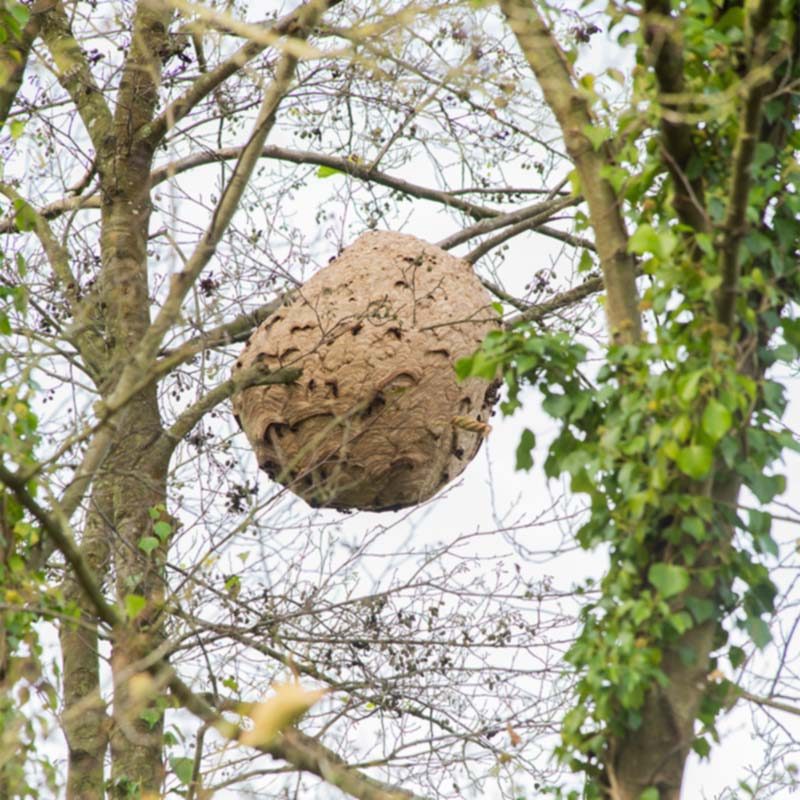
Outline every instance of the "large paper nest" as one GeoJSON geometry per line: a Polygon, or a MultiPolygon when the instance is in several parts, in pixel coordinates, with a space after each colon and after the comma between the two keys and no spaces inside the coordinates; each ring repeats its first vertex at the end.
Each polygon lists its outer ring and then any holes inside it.
{"type": "Polygon", "coordinates": [[[476,378],[457,383],[453,367],[457,359],[473,352],[498,321],[487,294],[469,264],[412,236],[385,232],[367,232],[306,283],[253,333],[234,368],[234,373],[260,362],[271,368],[293,366],[302,368],[302,377],[293,385],[254,386],[233,397],[234,414],[247,436],[263,471],[313,505],[342,509],[389,510],[415,505],[431,497],[463,471],[480,447],[495,398],[496,387],[476,378]]]}

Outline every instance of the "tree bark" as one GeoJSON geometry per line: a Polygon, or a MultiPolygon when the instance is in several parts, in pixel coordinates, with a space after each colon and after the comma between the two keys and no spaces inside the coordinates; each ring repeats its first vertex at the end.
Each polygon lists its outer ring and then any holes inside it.
{"type": "MultiPolygon", "coordinates": [[[[99,637],[93,623],[96,617],[94,606],[82,590],[74,574],[70,572],[64,585],[64,595],[66,603],[74,603],[80,613],[80,619],[76,623],[62,622],[60,629],[60,641],[63,664],[63,695],[64,703],[63,726],[68,748],[67,800],[101,800],[105,797],[104,784],[104,763],[108,744],[109,722],[100,688],[99,637]]],[[[101,479],[95,483],[81,547],[83,555],[95,575],[101,576],[107,573],[110,558],[111,522],[113,511],[111,488],[107,480],[101,479]]]]}
{"type": "MultiPolygon", "coordinates": [[[[111,797],[128,797],[130,791],[158,794],[163,778],[162,751],[163,715],[151,708],[146,721],[140,714],[150,703],[130,694],[130,676],[142,659],[158,648],[165,635],[158,610],[163,593],[162,554],[146,554],[138,545],[143,536],[153,533],[149,510],[166,502],[166,467],[160,463],[154,464],[148,448],[163,431],[154,382],[134,394],[119,415],[117,433],[108,457],[114,466],[113,516],[114,536],[112,548],[118,604],[124,609],[126,596],[138,595],[150,601],[147,609],[116,631],[112,646],[112,671],[114,678],[114,718],[111,733],[111,797]]],[[[135,11],[132,46],[124,67],[113,123],[113,146],[97,164],[102,186],[101,237],[102,270],[100,287],[107,339],[108,359],[102,395],[106,399],[150,326],[147,243],[150,214],[149,180],[154,150],[148,142],[137,138],[137,132],[152,119],[158,100],[162,56],[166,48],[171,11],[142,2],[135,11]]]]}

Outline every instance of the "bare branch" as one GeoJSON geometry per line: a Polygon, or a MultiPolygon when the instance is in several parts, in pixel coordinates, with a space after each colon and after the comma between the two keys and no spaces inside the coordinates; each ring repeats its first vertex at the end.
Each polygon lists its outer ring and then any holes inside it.
{"type": "Polygon", "coordinates": [[[597,276],[586,279],[583,283],[556,296],[545,302],[531,306],[520,314],[508,319],[505,325],[510,326],[523,322],[538,322],[556,311],[574,304],[594,293],[602,291],[603,287],[603,279],[597,276]]]}
{"type": "Polygon", "coordinates": [[[532,219],[543,221],[549,219],[552,215],[565,208],[577,204],[581,201],[581,197],[568,197],[544,201],[509,213],[496,215],[489,219],[485,219],[438,242],[438,246],[444,249],[451,249],[477,236],[511,225],[521,222],[528,222],[532,219]]]}
{"type": "Polygon", "coordinates": [[[774,700],[774,699],[753,694],[737,686],[733,687],[734,700],[740,698],[752,703],[777,710],[797,716],[800,716],[800,706],[792,705],[774,700]]]}
{"type": "Polygon", "coordinates": [[[230,321],[197,336],[172,349],[167,349],[160,352],[163,357],[161,361],[157,362],[156,370],[161,374],[172,369],[179,364],[184,363],[195,355],[205,350],[228,345],[246,340],[253,329],[279,308],[286,298],[285,294],[284,294],[252,311],[241,314],[230,321]]]}
{"type": "Polygon", "coordinates": [[[569,63],[537,10],[529,0],[501,0],[500,5],[521,48],[543,91],[547,103],[552,110],[562,131],[567,149],[580,177],[581,191],[588,204],[607,295],[606,312],[612,335],[623,342],[637,341],[641,335],[641,320],[635,277],[635,261],[627,251],[628,236],[617,195],[608,181],[602,177],[602,170],[611,160],[604,148],[597,152],[585,132],[595,123],[586,97],[576,86],[569,63]]]}
{"type": "Polygon", "coordinates": [[[16,218],[20,213],[24,213],[25,217],[33,222],[33,229],[41,244],[52,270],[63,286],[74,314],[77,283],[69,264],[69,256],[67,250],[54,236],[44,217],[40,214],[19,194],[15,188],[4,182],[0,182],[0,193],[9,199],[13,205],[13,211],[9,214],[14,217],[15,228],[17,226],[16,218]]]}
{"type": "MultiPolygon", "coordinates": [[[[84,209],[99,209],[101,205],[101,198],[99,193],[85,197],[65,197],[47,204],[35,212],[45,220],[52,220],[68,212],[84,209]]],[[[14,215],[6,215],[0,222],[0,234],[16,233],[17,229],[14,215]]]]}
{"type": "Polygon", "coordinates": [[[94,147],[97,152],[103,152],[106,146],[105,139],[111,129],[112,117],[104,98],[92,75],[86,56],[73,35],[70,23],[61,0],[50,0],[47,9],[42,11],[40,28],[42,37],[50,52],[57,68],[59,81],[69,94],[79,113],[94,147]]]}
{"type": "MultiPolygon", "coordinates": [[[[260,157],[293,163],[326,166],[363,181],[381,185],[403,194],[437,203],[462,211],[477,220],[486,220],[501,217],[509,217],[502,225],[510,224],[516,220],[500,210],[470,202],[459,197],[461,191],[444,191],[413,183],[377,170],[370,170],[369,166],[356,163],[350,158],[330,155],[308,151],[298,151],[276,146],[265,146],[260,157]]],[[[242,147],[230,147],[196,153],[185,158],[156,168],[151,174],[150,184],[151,188],[175,176],[200,166],[238,158],[242,152],[242,147]]],[[[78,208],[85,209],[100,208],[100,195],[96,194],[88,197],[63,198],[39,209],[38,213],[45,219],[51,219],[78,208]]],[[[541,225],[538,232],[575,246],[595,250],[594,245],[590,241],[541,225]]],[[[557,199],[541,203],[513,213],[519,219],[539,208],[545,208],[549,202],[556,211],[564,206],[555,205],[565,199],[559,195],[557,199]]],[[[14,232],[13,218],[7,217],[0,224],[0,233],[14,232]]],[[[495,228],[479,229],[465,238],[487,232],[495,228]]],[[[577,199],[566,205],[575,204],[577,199]]]]}
{"type": "MultiPolygon", "coordinates": [[[[267,146],[262,150],[261,157],[299,164],[305,164],[329,167],[356,178],[385,186],[399,192],[423,199],[430,200],[463,211],[477,219],[493,217],[502,212],[455,197],[455,193],[438,190],[405,181],[378,170],[370,169],[370,165],[358,163],[349,157],[335,156],[309,151],[298,151],[276,146],[267,146]]],[[[232,147],[212,151],[200,152],[158,168],[151,175],[152,186],[173,176],[198,166],[236,158],[240,156],[242,148],[232,147]]]]}
{"type": "MultiPolygon", "coordinates": [[[[425,800],[411,792],[379,781],[352,767],[320,742],[294,729],[288,729],[274,743],[256,748],[278,759],[286,761],[296,768],[315,775],[360,800],[425,800]]],[[[163,668],[169,671],[169,688],[186,709],[230,740],[237,741],[242,732],[240,728],[227,721],[211,706],[188,687],[168,664],[162,664],[163,668]]]]}
{"type": "Polygon", "coordinates": [[[161,436],[161,446],[167,445],[170,450],[196,425],[205,414],[237,392],[252,386],[273,385],[295,383],[302,373],[301,369],[287,368],[271,371],[265,365],[258,364],[241,372],[212,389],[181,413],[169,429],[161,436]]]}
{"type": "MultiPolygon", "coordinates": [[[[53,272],[62,286],[74,318],[85,322],[85,317],[89,310],[79,299],[77,281],[71,270],[68,251],[55,237],[46,220],[12,187],[5,183],[0,183],[0,193],[13,202],[16,213],[11,212],[16,224],[16,215],[22,210],[33,223],[34,230],[41,244],[53,272]]],[[[67,340],[81,353],[93,379],[99,376],[100,360],[103,344],[88,325],[83,325],[80,335],[66,335],[67,340]]]]}
{"type": "Polygon", "coordinates": [[[168,35],[167,30],[173,13],[172,9],[157,6],[148,0],[138,0],[134,14],[131,46],[125,59],[114,116],[117,149],[129,150],[139,130],[151,120],[158,101],[158,90],[161,82],[162,60],[161,55],[166,49],[168,35]]]}
{"type": "MultiPolygon", "coordinates": [[[[169,293],[158,315],[148,330],[140,346],[135,360],[146,364],[155,353],[164,335],[179,314],[182,301],[198,276],[213,255],[237,208],[248,181],[260,155],[266,138],[273,126],[278,106],[288,90],[293,79],[298,61],[295,55],[286,52],[277,67],[275,78],[266,90],[259,113],[248,143],[242,150],[231,177],[216,207],[210,224],[198,245],[181,272],[173,276],[169,293]]],[[[298,36],[307,36],[325,6],[325,2],[312,2],[302,7],[296,32],[298,36]]]]}
{"type": "MultiPolygon", "coordinates": [[[[539,226],[544,222],[552,220],[554,214],[558,210],[554,208],[532,216],[509,226],[499,234],[484,241],[463,258],[470,263],[474,263],[483,256],[506,241],[528,230],[538,230],[539,226]]],[[[570,203],[564,203],[563,207],[577,203],[580,199],[575,199],[570,203]]]]}
{"type": "MultiPolygon", "coordinates": [[[[141,131],[140,136],[145,139],[154,147],[164,136],[173,127],[203,99],[214,92],[226,80],[237,72],[246,64],[261,53],[269,46],[278,43],[282,37],[291,34],[299,23],[301,8],[287,14],[267,27],[259,27],[260,36],[256,38],[249,36],[247,42],[225,61],[210,71],[201,75],[182,96],[173,101],[163,112],[141,131]]],[[[331,0],[325,5],[329,8],[338,4],[342,0],[331,0]]]]}

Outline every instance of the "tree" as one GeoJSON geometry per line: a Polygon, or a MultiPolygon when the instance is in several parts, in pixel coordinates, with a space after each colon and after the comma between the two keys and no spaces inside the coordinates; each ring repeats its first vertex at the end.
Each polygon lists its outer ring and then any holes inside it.
{"type": "MultiPolygon", "coordinates": [[[[793,583],[775,585],[767,565],[778,554],[768,504],[785,486],[771,465],[797,441],[780,420],[787,399],[775,365],[795,358],[798,230],[798,34],[796,2],[612,5],[602,18],[535,6],[523,0],[402,7],[314,0],[260,22],[242,22],[247,10],[174,1],[124,5],[39,0],[29,7],[8,1],[2,15],[0,118],[7,125],[2,309],[2,610],[0,796],[20,796],[56,779],[25,701],[34,686],[51,715],[60,701],[68,755],[67,797],[205,796],[245,780],[269,780],[260,753],[358,797],[459,796],[483,769],[521,768],[540,784],[569,783],[557,768],[539,759],[535,738],[561,722],[560,764],[584,776],[586,797],[678,798],[688,752],[708,753],[719,715],[741,697],[793,714],[797,708],[776,698],[794,645],[790,628],[767,697],[744,686],[751,650],[738,631],[763,648],[771,636],[766,615],[793,602],[793,583]],[[569,639],[574,598],[514,567],[489,586],[465,578],[456,540],[417,554],[421,561],[363,592],[363,576],[399,525],[304,515],[279,492],[263,497],[246,471],[219,405],[244,386],[296,380],[292,369],[221,378],[238,346],[317,260],[346,242],[354,229],[394,223],[409,199],[442,205],[454,230],[439,244],[452,249],[481,236],[466,258],[483,264],[487,283],[508,313],[508,326],[457,367],[462,376],[505,377],[504,414],[529,407],[531,385],[560,426],[544,470],[590,500],[576,539],[584,549],[606,547],[612,562],[599,587],[580,590],[581,627],[566,654],[567,674],[558,681],[558,638],[569,639]],[[531,231],[560,243],[588,274],[572,289],[557,293],[542,272],[522,297],[497,286],[504,246],[531,231]],[[601,27],[611,27],[635,60],[629,73],[578,74],[574,59],[601,27]],[[583,368],[588,331],[581,317],[553,318],[602,288],[610,335],[597,373],[583,368]],[[58,690],[47,682],[45,620],[58,620],[63,665],[58,690]],[[266,683],[297,674],[333,695],[289,683],[259,703],[266,683]],[[309,216],[290,216],[310,201],[324,242],[310,241],[309,216]],[[608,78],[625,86],[625,103],[610,103],[608,78]],[[316,703],[308,734],[291,724],[316,703]],[[357,741],[364,728],[384,737],[370,749],[357,741]],[[723,657],[740,677],[724,678],[723,657]],[[561,137],[544,138],[553,118],[561,137]]],[[[519,468],[532,466],[535,437],[527,428],[516,451],[519,468]]]]}

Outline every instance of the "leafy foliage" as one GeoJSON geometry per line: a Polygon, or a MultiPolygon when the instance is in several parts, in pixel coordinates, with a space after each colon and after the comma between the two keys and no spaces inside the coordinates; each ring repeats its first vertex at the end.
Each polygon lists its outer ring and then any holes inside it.
{"type": "MultiPolygon", "coordinates": [[[[605,548],[611,561],[598,599],[583,608],[583,629],[566,657],[578,672],[576,704],[563,723],[561,757],[588,775],[590,797],[599,796],[610,738],[624,736],[641,727],[646,697],[666,680],[661,664],[669,651],[690,663],[699,656],[685,643],[687,631],[712,625],[718,651],[708,668],[714,669],[727,639],[728,619],[747,632],[758,648],[770,642],[768,619],[777,593],[767,565],[777,553],[768,510],[751,509],[745,517],[735,502],[742,485],[764,506],[785,489],[785,478],[771,471],[786,447],[797,449],[797,443],[780,422],[786,403],[783,387],[765,376],[770,367],[797,358],[797,323],[791,314],[800,294],[797,259],[800,242],[800,134],[797,129],[798,95],[778,92],[768,96],[750,171],[753,179],[745,198],[744,231],[726,228],[739,186],[737,159],[746,119],[734,97],[754,48],[745,10],[704,2],[673,6],[674,16],[660,20],[683,45],[685,92],[693,100],[677,110],[660,107],[648,26],[619,34],[620,42],[637,50],[631,110],[618,117],[614,134],[615,166],[604,168],[624,202],[624,210],[634,229],[628,244],[646,278],[642,309],[649,312],[651,335],[642,343],[610,346],[591,386],[579,376],[584,350],[560,333],[544,332],[526,324],[489,336],[477,354],[459,363],[459,375],[493,378],[499,370],[509,390],[503,413],[517,412],[522,384],[538,388],[543,409],[561,425],[543,464],[548,477],[567,476],[572,491],[588,497],[587,519],[575,536],[584,549],[605,548]],[[648,132],[672,124],[690,139],[686,169],[678,175],[659,137],[648,132]],[[726,252],[738,259],[734,322],[720,319],[730,276],[726,252]],[[695,190],[691,212],[678,206],[687,182],[695,190]]],[[[777,64],[770,86],[799,77],[797,64],[782,59],[786,42],[797,40],[797,4],[784,2],[762,45],[777,64]]],[[[709,683],[699,717],[711,734],[730,687],[709,683]]],[[[532,437],[525,435],[517,452],[517,467],[529,468],[532,437]]],[[[741,662],[741,648],[731,647],[727,655],[733,667],[741,662]]]]}

